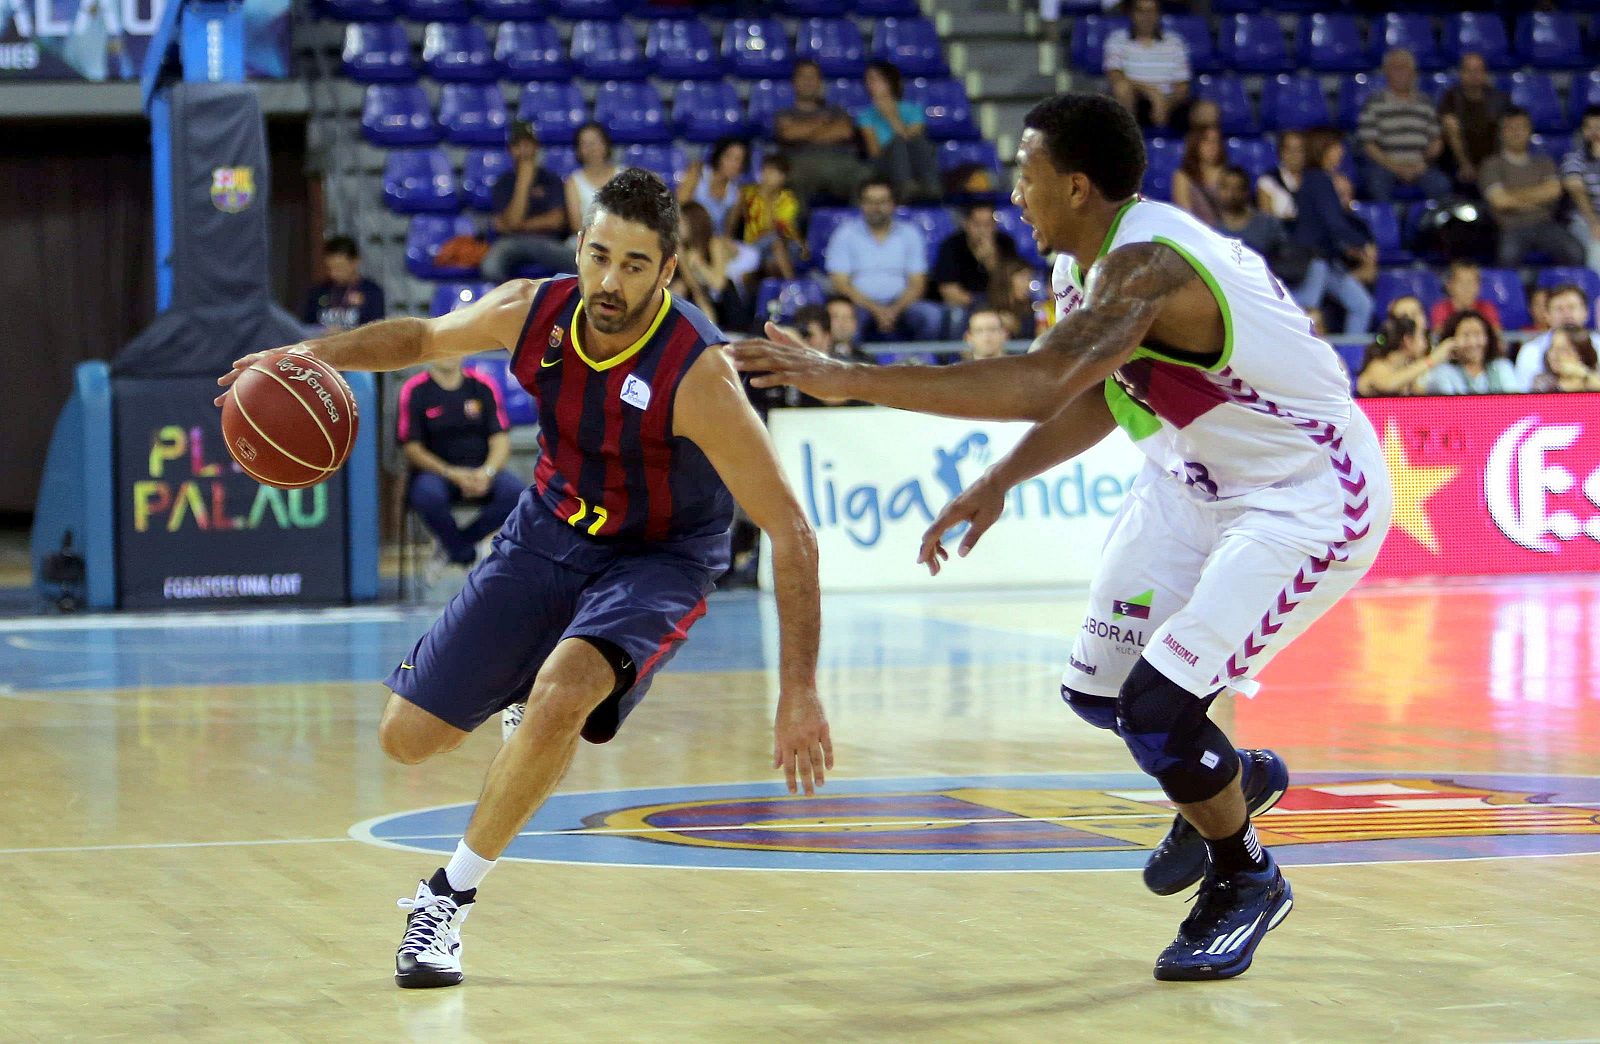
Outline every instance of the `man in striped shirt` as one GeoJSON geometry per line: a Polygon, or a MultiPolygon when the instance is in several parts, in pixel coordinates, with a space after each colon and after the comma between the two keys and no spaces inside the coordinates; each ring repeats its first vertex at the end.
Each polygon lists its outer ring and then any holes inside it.
{"type": "Polygon", "coordinates": [[[1381,67],[1387,87],[1368,101],[1361,112],[1358,133],[1366,161],[1364,175],[1369,197],[1382,203],[1392,199],[1397,183],[1414,186],[1427,198],[1439,198],[1451,193],[1451,180],[1435,166],[1443,150],[1441,126],[1432,102],[1417,87],[1417,66],[1412,53],[1399,47],[1386,53],[1381,67]]]}
{"type": "Polygon", "coordinates": [[[1588,267],[1600,273],[1600,106],[1590,106],[1584,111],[1579,137],[1573,150],[1564,157],[1561,169],[1563,185],[1574,206],[1569,226],[1574,235],[1585,245],[1588,267]]]}

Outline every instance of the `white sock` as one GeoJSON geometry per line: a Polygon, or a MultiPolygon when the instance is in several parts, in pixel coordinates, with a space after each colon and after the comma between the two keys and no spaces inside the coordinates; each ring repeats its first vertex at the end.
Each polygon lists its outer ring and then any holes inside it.
{"type": "Polygon", "coordinates": [[[463,839],[458,845],[445,870],[448,883],[453,891],[464,892],[476,888],[495,864],[495,860],[482,858],[471,850],[463,839]]]}

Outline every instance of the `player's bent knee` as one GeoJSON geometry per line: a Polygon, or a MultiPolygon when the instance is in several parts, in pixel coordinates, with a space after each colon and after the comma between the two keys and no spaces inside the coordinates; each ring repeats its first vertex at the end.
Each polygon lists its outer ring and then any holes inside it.
{"type": "Polygon", "coordinates": [[[467,734],[396,695],[392,695],[379,725],[379,746],[388,757],[403,764],[412,765],[420,763],[433,755],[455,749],[465,738],[467,734]]]}
{"type": "Polygon", "coordinates": [[[579,733],[590,713],[609,695],[609,690],[559,679],[539,679],[530,692],[524,720],[532,719],[540,721],[541,732],[579,733]]]}
{"type": "Polygon", "coordinates": [[[1097,728],[1112,731],[1116,731],[1116,714],[1117,700],[1113,698],[1083,693],[1063,685],[1061,691],[1064,702],[1085,721],[1097,728]]]}
{"type": "Polygon", "coordinates": [[[1123,684],[1116,702],[1116,728],[1140,768],[1156,778],[1168,796],[1178,803],[1192,803],[1206,800],[1221,792],[1239,772],[1238,757],[1231,744],[1206,714],[1210,700],[1187,691],[1141,658],[1123,684]]]}

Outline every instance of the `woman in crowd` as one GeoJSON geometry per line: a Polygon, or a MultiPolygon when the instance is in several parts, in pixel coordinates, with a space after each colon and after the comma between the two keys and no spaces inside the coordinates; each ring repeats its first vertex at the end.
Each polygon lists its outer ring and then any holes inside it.
{"type": "Polygon", "coordinates": [[[714,229],[711,216],[703,205],[693,201],[682,205],[680,217],[678,267],[671,290],[696,304],[714,322],[730,330],[751,330],[753,307],[740,287],[740,279],[754,268],[756,253],[753,249],[737,243],[714,229]]]}
{"type": "Polygon", "coordinates": [[[1036,336],[1040,326],[1034,290],[1035,274],[1024,261],[1017,258],[1003,259],[995,266],[985,298],[988,309],[997,312],[1006,328],[1008,337],[1030,339],[1036,336]]]}
{"type": "Polygon", "coordinates": [[[1279,136],[1277,151],[1278,161],[1275,168],[1261,175],[1256,184],[1257,208],[1287,223],[1293,222],[1297,215],[1295,195],[1299,191],[1306,162],[1306,145],[1304,135],[1296,131],[1287,131],[1279,136]]]}
{"type": "Polygon", "coordinates": [[[1445,341],[1430,350],[1425,331],[1410,317],[1391,316],[1382,323],[1374,340],[1367,348],[1356,384],[1357,394],[1366,397],[1416,395],[1426,394],[1426,380],[1436,367],[1448,361],[1454,348],[1453,344],[1445,341]]]}
{"type": "Polygon", "coordinates": [[[867,66],[864,78],[870,104],[853,114],[869,159],[874,165],[875,173],[890,180],[898,199],[912,201],[937,201],[942,195],[936,152],[925,131],[926,116],[921,107],[904,99],[901,73],[893,64],[885,61],[874,61],[867,66]]]}
{"type": "Polygon", "coordinates": [[[1218,224],[1219,207],[1217,189],[1227,162],[1224,141],[1220,130],[1214,126],[1192,130],[1186,138],[1183,156],[1178,170],[1174,173],[1172,185],[1172,202],[1209,226],[1218,224]]]}
{"type": "Polygon", "coordinates": [[[1427,393],[1437,395],[1509,393],[1522,391],[1511,363],[1505,358],[1498,332],[1482,314],[1473,310],[1465,310],[1452,316],[1441,330],[1440,348],[1450,346],[1450,360],[1436,366],[1424,382],[1427,393]]]}
{"type": "Polygon", "coordinates": [[[580,126],[574,135],[574,150],[579,166],[567,178],[564,186],[569,228],[576,230],[583,227],[583,217],[595,195],[618,171],[612,157],[613,143],[608,131],[599,123],[590,121],[580,126]]]}
{"type": "Polygon", "coordinates": [[[1366,334],[1372,317],[1373,298],[1356,273],[1369,271],[1374,263],[1371,232],[1346,208],[1334,178],[1343,159],[1343,142],[1334,134],[1310,136],[1306,141],[1307,159],[1295,199],[1297,217],[1292,238],[1312,250],[1317,258],[1310,267],[1306,281],[1294,291],[1296,300],[1319,306],[1332,297],[1346,313],[1342,331],[1346,335],[1366,334]]]}
{"type": "Polygon", "coordinates": [[[1600,360],[1589,333],[1580,327],[1568,326],[1552,331],[1550,345],[1545,354],[1545,371],[1534,378],[1530,390],[1537,393],[1554,392],[1600,391],[1600,360]]]}
{"type": "Polygon", "coordinates": [[[703,207],[711,219],[714,231],[719,234],[727,232],[727,219],[740,197],[740,183],[744,178],[750,155],[748,144],[741,139],[726,137],[715,142],[706,161],[691,163],[676,191],[681,206],[693,201],[703,207]]]}
{"type": "Polygon", "coordinates": [[[1431,339],[1432,330],[1425,307],[1421,299],[1413,295],[1402,295],[1391,300],[1386,310],[1385,318],[1390,319],[1399,317],[1410,319],[1421,332],[1425,339],[1431,339]]]}

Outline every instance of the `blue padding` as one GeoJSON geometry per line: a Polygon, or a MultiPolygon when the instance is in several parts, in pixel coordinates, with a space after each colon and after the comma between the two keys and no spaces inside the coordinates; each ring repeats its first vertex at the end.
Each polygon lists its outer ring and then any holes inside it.
{"type": "Polygon", "coordinates": [[[115,608],[116,584],[114,537],[115,512],[112,455],[112,404],[108,365],[99,361],[80,364],[76,370],[73,391],[59,416],[51,439],[36,505],[30,551],[36,592],[52,602],[59,592],[41,581],[44,560],[61,549],[66,533],[72,532],[74,550],[83,557],[86,569],[84,599],[89,608],[115,608]]]}
{"type": "Polygon", "coordinates": [[[148,102],[151,129],[154,194],[154,240],[156,267],[156,310],[163,313],[170,307],[173,290],[173,187],[172,180],[170,102],[167,90],[163,88],[148,102]]]}
{"type": "Polygon", "coordinates": [[[184,82],[243,82],[245,78],[245,19],[243,3],[209,2],[193,2],[185,5],[180,18],[179,47],[184,82]]]}
{"type": "Polygon", "coordinates": [[[352,601],[370,601],[378,596],[379,556],[377,432],[378,404],[375,380],[369,372],[349,372],[344,375],[356,397],[359,415],[369,419],[359,427],[356,443],[346,467],[348,499],[347,503],[349,596],[352,601]]]}

